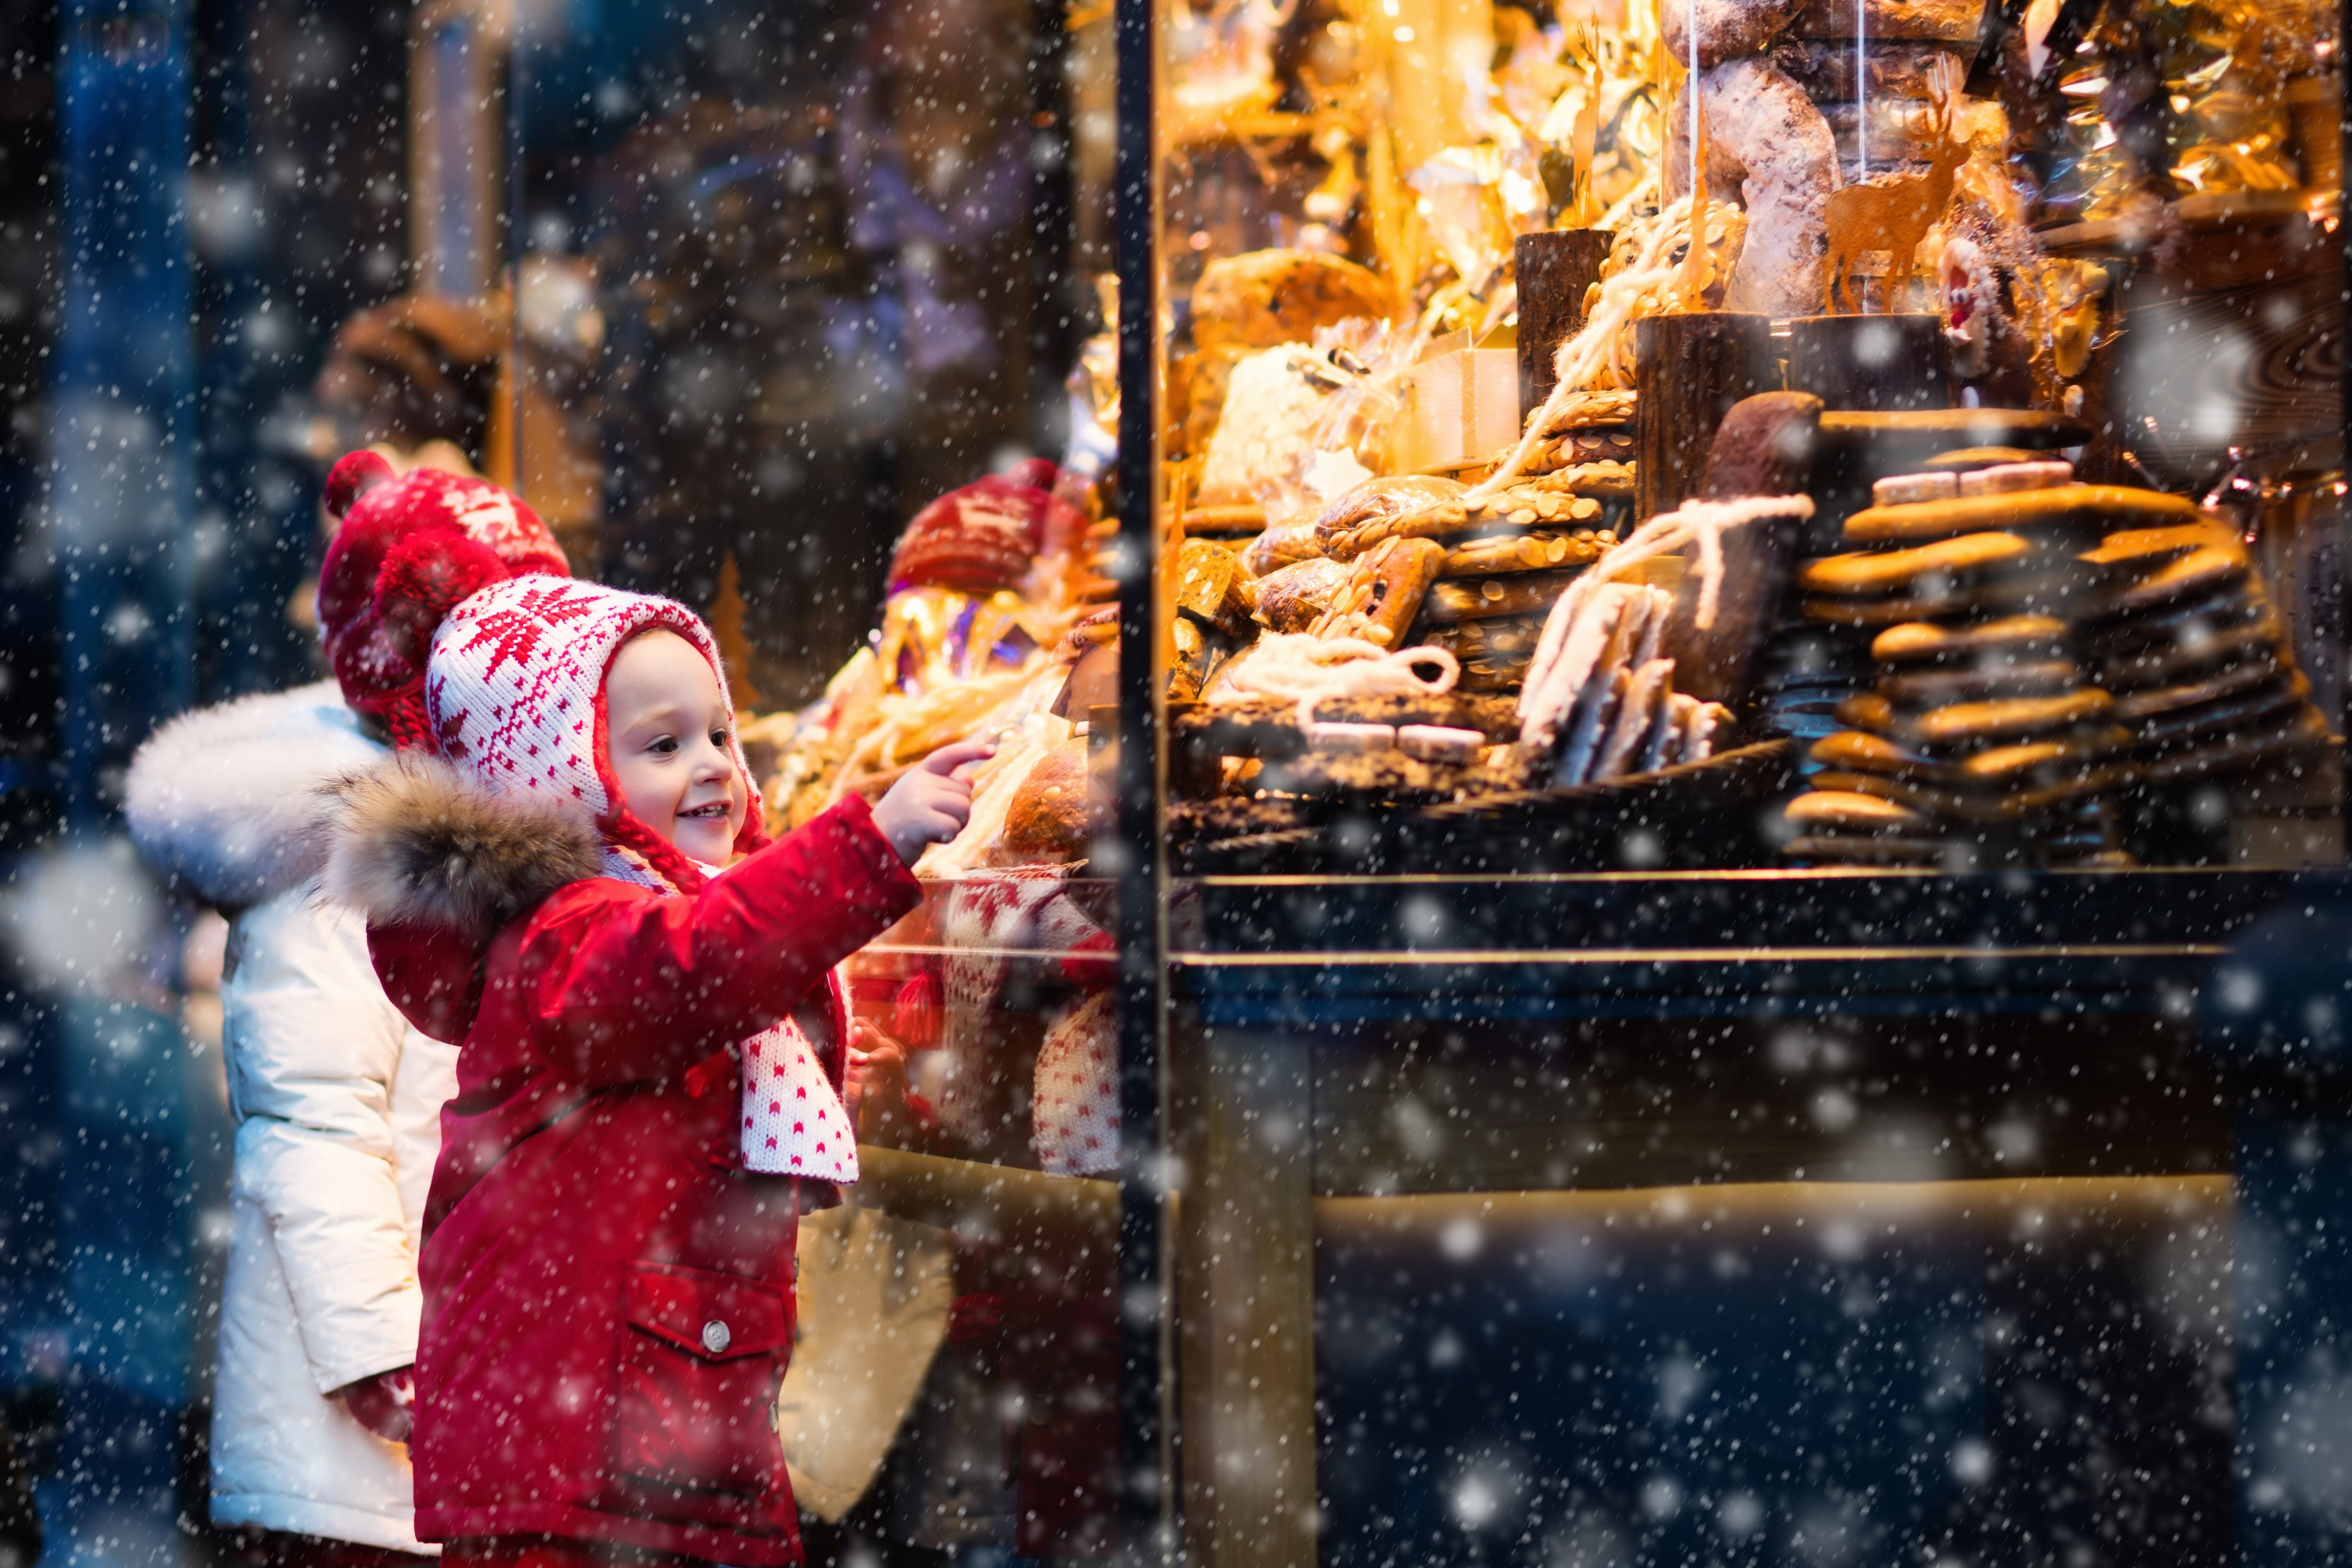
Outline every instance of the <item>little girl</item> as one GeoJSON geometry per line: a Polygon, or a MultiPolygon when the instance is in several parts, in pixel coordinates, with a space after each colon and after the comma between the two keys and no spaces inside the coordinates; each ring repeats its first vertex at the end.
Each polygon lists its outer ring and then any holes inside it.
{"type": "Polygon", "coordinates": [[[793,1256],[801,1179],[855,1180],[855,1138],[841,1098],[846,1015],[831,969],[918,901],[908,862],[966,822],[971,791],[956,771],[989,751],[974,743],[935,752],[872,807],[852,796],[780,841],[766,840],[710,632],[691,611],[668,601],[543,575],[511,576],[441,538],[394,546],[376,582],[378,674],[407,746],[381,769],[342,785],[329,889],[369,912],[371,953],[388,993],[421,1030],[463,1044],[425,1219],[414,1455],[417,1531],[463,1568],[688,1559],[771,1568],[800,1561],[795,1510],[772,1412],[794,1328],[793,1256]]]}

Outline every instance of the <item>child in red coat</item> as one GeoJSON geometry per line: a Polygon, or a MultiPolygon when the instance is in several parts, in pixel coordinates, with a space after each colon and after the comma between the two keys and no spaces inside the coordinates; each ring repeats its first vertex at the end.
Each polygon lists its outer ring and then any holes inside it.
{"type": "Polygon", "coordinates": [[[709,631],[683,605],[562,578],[516,577],[438,537],[380,546],[371,636],[355,639],[407,745],[387,766],[342,785],[329,889],[369,911],[371,952],[389,994],[421,1030],[463,1043],[425,1222],[414,1453],[418,1535],[444,1542],[448,1563],[538,1568],[676,1557],[767,1568],[801,1560],[794,1507],[772,1406],[793,1340],[794,1240],[803,1179],[855,1180],[855,1142],[841,1097],[847,1023],[833,968],[918,901],[908,863],[966,821],[971,793],[955,770],[987,752],[974,744],[935,752],[872,808],[852,796],[782,840],[766,841],[709,631]]]}

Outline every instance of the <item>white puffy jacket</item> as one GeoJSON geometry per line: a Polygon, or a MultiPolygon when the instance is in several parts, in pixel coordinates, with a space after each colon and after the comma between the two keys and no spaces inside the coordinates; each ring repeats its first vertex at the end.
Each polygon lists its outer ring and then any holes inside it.
{"type": "Polygon", "coordinates": [[[189,714],[161,730],[139,752],[128,784],[130,829],[152,868],[227,911],[233,921],[223,994],[226,1066],[236,1131],[230,1242],[220,1328],[211,1444],[213,1520],[429,1553],[416,1539],[407,1450],[361,1427],[330,1390],[414,1362],[422,1301],[415,1268],[421,1216],[439,1142],[439,1110],[454,1089],[457,1049],[410,1030],[375,980],[361,917],[317,899],[312,833],[316,785],[383,755],[330,681],[189,714]]]}

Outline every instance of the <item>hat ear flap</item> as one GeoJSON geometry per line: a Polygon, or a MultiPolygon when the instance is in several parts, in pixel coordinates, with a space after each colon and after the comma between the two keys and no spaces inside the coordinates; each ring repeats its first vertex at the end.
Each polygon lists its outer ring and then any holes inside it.
{"type": "Polygon", "coordinates": [[[371,604],[331,653],[335,674],[349,700],[362,712],[383,716],[404,697],[421,689],[434,635],[451,609],[476,592],[507,578],[510,573],[494,552],[452,525],[417,531],[398,541],[386,554],[377,573],[371,604]]]}

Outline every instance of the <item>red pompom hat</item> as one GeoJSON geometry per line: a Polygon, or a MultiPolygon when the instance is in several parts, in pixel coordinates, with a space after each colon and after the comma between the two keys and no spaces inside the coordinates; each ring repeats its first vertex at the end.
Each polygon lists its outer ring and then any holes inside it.
{"type": "Polygon", "coordinates": [[[929,585],[982,595],[1016,584],[1041,552],[1074,550],[1085,535],[1085,517],[1052,493],[1057,469],[1049,460],[1034,458],[947,493],[924,508],[909,521],[896,548],[889,573],[889,592],[929,585]]]}
{"type": "Polygon", "coordinates": [[[339,459],[325,482],[324,505],[340,524],[321,567],[317,603],[321,635],[331,669],[352,709],[385,722],[397,746],[428,748],[422,692],[425,655],[434,631],[457,603],[488,584],[530,573],[569,576],[570,565],[551,532],[521,499],[488,481],[423,468],[398,476],[381,455],[362,449],[339,459]]]}

